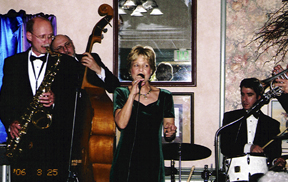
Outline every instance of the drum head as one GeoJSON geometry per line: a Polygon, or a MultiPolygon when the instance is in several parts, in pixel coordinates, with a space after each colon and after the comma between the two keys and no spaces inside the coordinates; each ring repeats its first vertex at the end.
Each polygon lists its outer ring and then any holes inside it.
{"type": "Polygon", "coordinates": [[[229,177],[230,182],[237,181],[237,182],[242,181],[247,181],[251,182],[251,180],[258,179],[261,174],[261,176],[268,172],[267,159],[266,157],[256,155],[252,155],[248,154],[244,156],[227,159],[226,160],[228,179],[229,177]]]}

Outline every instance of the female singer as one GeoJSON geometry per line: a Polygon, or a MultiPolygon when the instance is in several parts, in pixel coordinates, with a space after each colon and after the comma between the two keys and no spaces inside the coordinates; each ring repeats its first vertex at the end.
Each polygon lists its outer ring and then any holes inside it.
{"type": "Polygon", "coordinates": [[[110,177],[110,182],[142,182],[165,182],[164,162],[162,148],[162,123],[163,127],[164,137],[166,141],[171,141],[175,138],[176,128],[174,121],[174,107],[172,95],[169,91],[155,87],[150,84],[149,80],[155,71],[156,67],[155,60],[156,56],[154,51],[150,46],[134,46],[128,56],[128,67],[132,80],[131,86],[125,87],[118,87],[114,93],[114,116],[116,124],[121,133],[120,138],[113,160],[110,177]]]}

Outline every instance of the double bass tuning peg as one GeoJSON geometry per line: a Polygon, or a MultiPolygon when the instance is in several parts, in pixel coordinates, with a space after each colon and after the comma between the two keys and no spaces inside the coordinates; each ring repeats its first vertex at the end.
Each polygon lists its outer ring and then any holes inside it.
{"type": "MultiPolygon", "coordinates": [[[[109,30],[106,28],[105,28],[101,31],[103,31],[104,34],[105,33],[109,30]]],[[[104,35],[102,34],[101,35],[101,39],[104,39],[104,35]]]]}

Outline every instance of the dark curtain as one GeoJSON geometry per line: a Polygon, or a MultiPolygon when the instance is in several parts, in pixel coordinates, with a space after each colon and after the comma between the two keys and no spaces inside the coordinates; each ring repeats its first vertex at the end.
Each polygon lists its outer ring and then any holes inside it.
{"type": "MultiPolygon", "coordinates": [[[[46,15],[42,13],[37,14],[33,15],[26,14],[26,12],[22,10],[18,12],[12,9],[8,11],[8,13],[4,15],[0,14],[0,88],[2,85],[3,71],[4,59],[17,53],[25,51],[32,45],[27,41],[26,36],[26,23],[32,18],[37,16],[41,16],[45,17],[51,21],[54,30],[54,34],[57,34],[56,29],[57,31],[56,22],[56,17],[53,15],[46,15]]],[[[0,120],[0,143],[6,142],[7,135],[4,126],[0,120]]]]}

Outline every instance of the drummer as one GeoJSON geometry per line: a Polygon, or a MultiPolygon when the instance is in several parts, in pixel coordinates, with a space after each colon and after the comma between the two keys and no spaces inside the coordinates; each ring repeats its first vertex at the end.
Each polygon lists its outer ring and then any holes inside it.
{"type": "MultiPolygon", "coordinates": [[[[272,118],[264,114],[260,111],[254,113],[246,119],[245,118],[232,125],[228,127],[223,130],[220,136],[220,142],[221,151],[223,155],[229,158],[233,157],[240,156],[250,153],[252,155],[262,155],[268,158],[268,166],[274,166],[274,169],[277,169],[285,167],[286,161],[280,157],[282,151],[281,144],[281,140],[275,140],[269,145],[265,146],[268,142],[280,133],[280,123],[272,118]]],[[[241,97],[241,101],[243,109],[231,111],[224,114],[223,125],[230,123],[242,117],[257,101],[261,99],[264,91],[261,85],[259,80],[255,78],[248,78],[241,81],[240,87],[241,97]]]]}

